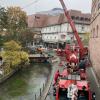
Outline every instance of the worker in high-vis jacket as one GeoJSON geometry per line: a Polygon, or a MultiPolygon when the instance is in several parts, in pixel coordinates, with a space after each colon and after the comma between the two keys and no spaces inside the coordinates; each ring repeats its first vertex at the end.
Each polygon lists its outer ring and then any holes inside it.
{"type": "Polygon", "coordinates": [[[68,91],[67,96],[68,100],[77,100],[78,93],[78,89],[76,84],[72,84],[68,87],[68,91]]]}

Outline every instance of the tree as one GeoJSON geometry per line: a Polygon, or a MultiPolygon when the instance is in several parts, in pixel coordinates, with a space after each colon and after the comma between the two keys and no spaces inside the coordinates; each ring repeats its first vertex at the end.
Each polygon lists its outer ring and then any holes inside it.
{"type": "Polygon", "coordinates": [[[18,43],[13,40],[10,41],[5,43],[4,42],[4,47],[6,51],[12,51],[10,52],[16,51],[20,51],[21,49],[21,45],[18,45],[21,43],[18,43]]]}
{"type": "Polygon", "coordinates": [[[14,40],[10,41],[4,44],[5,51],[3,52],[3,56],[4,60],[10,63],[10,67],[14,69],[18,68],[19,66],[18,65],[22,63],[25,63],[29,61],[28,56],[29,55],[25,52],[21,50],[21,45],[20,45],[14,41],[12,41],[14,40]]]}
{"type": "Polygon", "coordinates": [[[27,17],[25,12],[20,9],[22,8],[18,7],[10,7],[6,9],[8,10],[7,11],[8,23],[8,32],[10,36],[10,38],[15,40],[19,40],[19,36],[27,27],[27,17]]]}
{"type": "Polygon", "coordinates": [[[0,32],[7,28],[7,12],[5,8],[1,7],[0,8],[0,32]]]}
{"type": "Polygon", "coordinates": [[[1,7],[0,8],[0,46],[2,46],[4,41],[4,37],[5,31],[7,28],[7,12],[5,8],[1,7]]]}
{"type": "Polygon", "coordinates": [[[36,33],[32,32],[28,29],[24,31],[20,34],[20,42],[21,42],[23,46],[25,46],[27,42],[28,43],[33,42],[34,36],[36,33]]]}

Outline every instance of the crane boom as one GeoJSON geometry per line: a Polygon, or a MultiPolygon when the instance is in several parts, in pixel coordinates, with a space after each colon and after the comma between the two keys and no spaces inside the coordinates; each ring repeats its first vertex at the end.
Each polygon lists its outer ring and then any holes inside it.
{"type": "Polygon", "coordinates": [[[79,36],[73,21],[69,14],[69,12],[68,12],[64,2],[63,0],[59,0],[62,6],[66,17],[75,35],[75,37],[81,50],[82,50],[83,52],[84,48],[83,44],[79,36]]]}

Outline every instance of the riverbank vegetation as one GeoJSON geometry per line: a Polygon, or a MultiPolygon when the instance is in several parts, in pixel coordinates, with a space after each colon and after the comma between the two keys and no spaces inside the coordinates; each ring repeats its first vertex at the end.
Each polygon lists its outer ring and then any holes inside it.
{"type": "Polygon", "coordinates": [[[17,69],[21,68],[21,66],[29,62],[27,50],[26,52],[22,49],[26,48],[27,44],[27,43],[32,42],[34,37],[34,33],[33,33],[28,29],[27,20],[27,16],[25,11],[24,11],[19,7],[11,7],[5,8],[0,6],[0,51],[1,49],[0,53],[0,57],[4,58],[3,59],[3,64],[4,65],[0,66],[0,76],[1,78],[3,72],[4,75],[7,75],[13,71],[13,70],[17,70],[17,69]]]}
{"type": "Polygon", "coordinates": [[[21,66],[22,65],[23,65],[29,62],[28,55],[27,53],[21,50],[21,48],[22,48],[20,44],[12,40],[13,41],[11,41],[4,43],[4,47],[3,45],[4,49],[5,50],[1,52],[1,55],[4,61],[3,67],[4,65],[3,69],[5,74],[7,74],[11,72],[13,70],[19,69],[21,66]]]}

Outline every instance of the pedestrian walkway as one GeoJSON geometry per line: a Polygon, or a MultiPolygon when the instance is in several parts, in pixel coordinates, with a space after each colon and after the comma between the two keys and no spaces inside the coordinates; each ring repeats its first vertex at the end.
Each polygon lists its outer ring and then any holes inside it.
{"type": "Polygon", "coordinates": [[[41,98],[38,99],[41,100],[46,100],[44,99],[48,100],[46,99],[48,95],[48,90],[49,92],[50,88],[52,85],[54,75],[55,71],[59,68],[58,64],[59,66],[59,58],[57,56],[56,59],[57,62],[52,64],[52,69],[53,69],[49,80],[45,88],[45,89],[42,94],[41,98]]]}
{"type": "MultiPolygon", "coordinates": [[[[40,99],[43,100],[55,100],[55,97],[53,95],[53,79],[52,81],[48,91],[48,94],[45,99],[40,99]]],[[[59,70],[61,74],[62,70],[63,72],[64,66],[62,65],[63,66],[59,66],[60,60],[59,58],[59,62],[56,64],[55,71],[59,70]]],[[[64,63],[63,62],[63,64],[64,64],[64,63]]]]}
{"type": "Polygon", "coordinates": [[[99,83],[98,83],[95,75],[92,67],[88,67],[90,68],[87,68],[87,73],[88,79],[90,83],[91,90],[94,92],[95,92],[96,96],[96,100],[100,100],[100,87],[99,83]]]}

